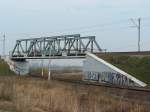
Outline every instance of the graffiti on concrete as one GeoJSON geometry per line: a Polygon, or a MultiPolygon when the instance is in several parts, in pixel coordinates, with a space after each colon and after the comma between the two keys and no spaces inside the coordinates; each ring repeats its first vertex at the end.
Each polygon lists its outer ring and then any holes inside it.
{"type": "Polygon", "coordinates": [[[84,78],[86,80],[96,81],[101,83],[105,83],[114,84],[121,85],[130,86],[128,85],[133,86],[135,85],[135,82],[128,78],[126,77],[128,76],[125,76],[119,73],[109,72],[88,72],[90,71],[87,72],[86,70],[85,74],[86,74],[84,78]]]}
{"type": "Polygon", "coordinates": [[[85,73],[86,75],[85,79],[89,80],[98,81],[99,79],[99,74],[96,72],[87,72],[85,73]]]}

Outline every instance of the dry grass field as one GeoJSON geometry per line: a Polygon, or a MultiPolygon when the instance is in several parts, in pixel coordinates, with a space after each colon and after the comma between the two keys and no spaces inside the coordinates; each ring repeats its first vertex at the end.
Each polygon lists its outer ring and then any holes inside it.
{"type": "Polygon", "coordinates": [[[28,77],[5,76],[4,76],[0,76],[0,112],[150,112],[150,103],[148,102],[144,102],[144,100],[125,100],[124,97],[126,91],[110,90],[106,88],[102,87],[99,87],[83,85],[76,84],[64,82],[54,81],[55,80],[49,81],[43,79],[28,77]],[[118,97],[114,97],[113,94],[118,92],[118,97]]]}

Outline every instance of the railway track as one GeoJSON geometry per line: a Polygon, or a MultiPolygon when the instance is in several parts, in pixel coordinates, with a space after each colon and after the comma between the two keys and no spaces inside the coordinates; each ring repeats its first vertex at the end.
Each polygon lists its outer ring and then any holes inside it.
{"type": "Polygon", "coordinates": [[[80,81],[68,79],[57,78],[53,78],[53,80],[56,80],[64,82],[74,83],[78,84],[87,85],[100,86],[110,88],[124,89],[135,91],[148,92],[150,95],[150,89],[149,88],[135,87],[133,87],[121,86],[117,85],[105,84],[94,82],[84,81],[80,81]]]}
{"type": "Polygon", "coordinates": [[[118,55],[126,55],[133,56],[131,55],[135,56],[134,55],[138,56],[139,55],[146,56],[150,56],[150,51],[139,51],[141,52],[134,51],[130,51],[128,52],[112,52],[98,53],[94,53],[97,55],[103,55],[107,54],[118,55]]]}
{"type": "MultiPolygon", "coordinates": [[[[114,88],[119,89],[124,89],[134,91],[138,91],[145,92],[150,94],[150,88],[136,87],[121,86],[117,85],[108,84],[104,84],[96,82],[91,82],[87,80],[88,81],[76,80],[72,79],[68,79],[56,77],[52,77],[52,81],[53,80],[64,82],[72,83],[84,85],[86,85],[98,86],[110,88],[116,89],[114,88]]],[[[47,79],[47,77],[43,77],[39,75],[38,76],[36,75],[31,75],[29,76],[40,78],[47,79]]]]}
{"type": "MultiPolygon", "coordinates": [[[[150,88],[133,87],[128,87],[115,85],[107,84],[101,84],[96,82],[82,81],[83,80],[69,79],[65,78],[65,79],[61,77],[62,78],[58,77],[52,77],[52,82],[54,81],[58,81],[59,84],[59,81],[61,85],[71,85],[71,86],[79,88],[88,94],[88,92],[96,92],[98,94],[109,96],[111,96],[117,99],[119,99],[119,101],[123,101],[122,100],[131,102],[135,103],[136,102],[141,102],[145,104],[146,105],[150,105],[150,88]]],[[[43,77],[39,76],[36,76],[38,78],[43,78],[43,77]]],[[[45,80],[47,80],[47,77],[44,77],[44,79],[45,80]]],[[[35,76],[31,76],[34,77],[35,77],[35,76]]]]}

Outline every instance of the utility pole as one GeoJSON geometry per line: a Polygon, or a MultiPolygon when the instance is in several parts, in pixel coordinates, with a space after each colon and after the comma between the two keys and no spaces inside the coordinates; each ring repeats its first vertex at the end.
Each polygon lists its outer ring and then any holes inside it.
{"type": "Polygon", "coordinates": [[[44,71],[43,68],[44,70],[43,65],[43,59],[41,59],[42,70],[41,73],[43,78],[44,74],[44,71]]]}
{"type": "Polygon", "coordinates": [[[141,49],[140,47],[140,43],[141,33],[141,18],[139,18],[138,21],[138,49],[139,53],[141,49]]]}
{"type": "Polygon", "coordinates": [[[48,71],[48,80],[51,80],[51,48],[48,50],[50,50],[49,53],[49,58],[48,71]]]}
{"type": "Polygon", "coordinates": [[[5,33],[3,36],[3,56],[5,59],[5,33]]]}
{"type": "Polygon", "coordinates": [[[48,72],[48,80],[51,80],[51,59],[49,59],[49,63],[48,67],[49,65],[48,72]]]}
{"type": "Polygon", "coordinates": [[[141,18],[139,18],[137,19],[138,23],[138,24],[133,20],[135,19],[131,19],[131,20],[135,26],[132,27],[136,27],[138,31],[138,52],[142,51],[141,50],[140,42],[141,40],[141,18]]]}

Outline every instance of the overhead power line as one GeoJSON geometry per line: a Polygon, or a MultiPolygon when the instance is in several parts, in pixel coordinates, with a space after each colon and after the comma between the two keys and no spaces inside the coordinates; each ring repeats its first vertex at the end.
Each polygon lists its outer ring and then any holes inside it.
{"type": "Polygon", "coordinates": [[[138,30],[138,49],[139,53],[141,48],[140,47],[141,34],[141,18],[138,18],[137,20],[137,24],[134,19],[131,19],[131,20],[134,25],[133,27],[136,27],[138,30]]]}
{"type": "MultiPolygon", "coordinates": [[[[116,25],[123,24],[124,22],[128,23],[128,20],[119,20],[121,21],[112,22],[108,23],[100,24],[91,25],[78,27],[72,28],[64,29],[54,32],[45,32],[48,33],[57,33],[71,31],[69,32],[74,31],[76,31],[81,30],[79,31],[84,30],[89,30],[101,28],[102,29],[106,29],[107,30],[107,26],[108,27],[116,25]]],[[[32,33],[25,33],[13,34],[11,35],[18,36],[32,36],[30,35],[35,36],[38,34],[34,32],[35,33],[30,32],[32,33]]],[[[115,29],[113,28],[108,28],[109,29],[115,29]]]]}
{"type": "Polygon", "coordinates": [[[104,31],[116,30],[120,29],[118,30],[126,30],[127,28],[131,28],[129,26],[126,26],[122,27],[113,28],[109,28],[97,29],[99,28],[94,29],[90,29],[83,31],[76,31],[72,33],[84,33],[95,32],[99,31],[97,32],[104,31]]]}
{"type": "Polygon", "coordinates": [[[140,18],[143,20],[150,20],[150,17],[143,17],[145,18],[140,18]]]}
{"type": "Polygon", "coordinates": [[[141,26],[144,27],[150,27],[150,25],[143,25],[145,26],[141,26]]]}
{"type": "Polygon", "coordinates": [[[68,31],[69,30],[69,31],[72,30],[78,30],[87,29],[98,28],[102,28],[110,26],[113,26],[119,24],[123,24],[123,22],[128,22],[128,20],[120,20],[122,21],[110,22],[111,23],[98,24],[86,26],[80,27],[70,29],[63,29],[68,31]]]}
{"type": "MultiPolygon", "coordinates": [[[[38,33],[34,32],[27,33],[11,34],[9,35],[15,36],[19,36],[17,37],[21,36],[30,38],[28,37],[31,36],[29,37],[44,35],[55,34],[59,33],[60,34],[67,32],[80,32],[78,33],[82,32],[81,33],[92,31],[101,31],[108,30],[119,29],[123,29],[122,27],[120,28],[121,27],[117,25],[123,25],[125,23],[129,23],[129,21],[132,21],[135,26],[134,27],[136,26],[137,28],[137,23],[134,22],[138,19],[131,19],[133,20],[129,19],[125,19],[127,20],[122,20],[108,23],[100,24],[90,25],[78,27],[70,28],[63,29],[55,32],[56,31],[51,32],[47,32],[43,33],[39,32],[38,33]],[[112,27],[115,26],[115,24],[117,28],[112,27]],[[113,28],[110,28],[111,27],[113,28]],[[100,30],[97,30],[98,29],[100,30]]],[[[147,18],[142,17],[142,21],[143,19],[146,20],[150,20],[150,18],[146,17],[147,18]]],[[[146,25],[147,26],[141,26],[144,27],[150,27],[146,25]]],[[[129,26],[125,28],[131,27],[129,26]]]]}
{"type": "Polygon", "coordinates": [[[118,47],[112,48],[115,49],[121,49],[134,47],[137,45],[135,44],[129,44],[127,45],[118,47]]]}

